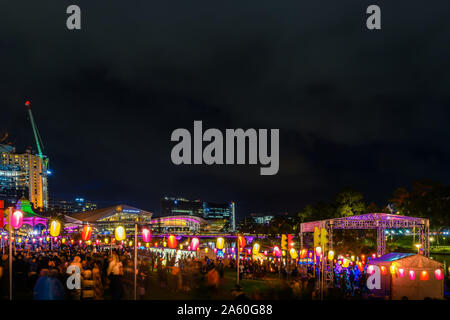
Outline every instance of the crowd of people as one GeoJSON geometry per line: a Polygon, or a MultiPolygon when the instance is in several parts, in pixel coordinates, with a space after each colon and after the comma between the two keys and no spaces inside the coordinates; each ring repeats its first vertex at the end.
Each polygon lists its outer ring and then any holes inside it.
{"type": "MultiPolygon", "coordinates": [[[[263,280],[265,284],[264,289],[253,293],[248,298],[241,287],[232,285],[228,298],[245,299],[316,299],[318,294],[319,268],[311,265],[292,262],[281,266],[275,260],[261,260],[241,259],[238,267],[234,258],[200,258],[187,254],[179,256],[170,252],[139,250],[136,272],[136,293],[134,284],[135,278],[134,253],[124,248],[104,251],[88,250],[76,247],[67,247],[60,249],[37,248],[33,250],[21,249],[14,250],[12,265],[13,269],[13,293],[15,299],[60,300],[64,299],[75,300],[99,300],[106,299],[121,300],[139,299],[159,298],[151,292],[162,292],[186,294],[201,298],[211,298],[217,293],[220,285],[225,283],[225,271],[233,271],[232,278],[227,280],[234,283],[237,271],[240,280],[263,280]],[[75,275],[79,271],[79,287],[70,287],[71,282],[74,286],[77,282],[75,275]]],[[[336,266],[330,271],[334,297],[353,299],[361,298],[368,293],[366,285],[366,274],[359,271],[357,267],[343,268],[336,266]]],[[[7,254],[3,254],[0,265],[0,293],[2,299],[9,299],[9,258],[7,254]]]]}

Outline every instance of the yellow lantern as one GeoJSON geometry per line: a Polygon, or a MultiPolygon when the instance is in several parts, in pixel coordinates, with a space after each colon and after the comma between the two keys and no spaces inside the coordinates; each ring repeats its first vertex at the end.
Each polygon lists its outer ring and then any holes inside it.
{"type": "Polygon", "coordinates": [[[108,244],[109,243],[109,239],[107,238],[104,239],[105,244],[108,244]]]}
{"type": "Polygon", "coordinates": [[[345,258],[344,257],[342,266],[345,268],[347,268],[349,266],[350,260],[349,260],[345,258]]]}
{"type": "Polygon", "coordinates": [[[61,223],[59,221],[55,220],[52,220],[50,224],[50,234],[52,237],[56,237],[59,236],[61,228],[61,223]]]}
{"type": "Polygon", "coordinates": [[[63,238],[61,240],[62,244],[65,244],[66,240],[67,239],[63,238]]]}
{"type": "Polygon", "coordinates": [[[390,267],[390,272],[391,274],[395,274],[396,270],[396,268],[394,264],[393,263],[390,267]]]}
{"type": "Polygon", "coordinates": [[[253,246],[253,254],[256,255],[258,254],[260,249],[260,245],[257,243],[256,242],[253,246]]]}
{"type": "Polygon", "coordinates": [[[298,255],[297,251],[293,248],[291,248],[289,252],[290,252],[290,255],[292,259],[297,259],[298,255]]]}
{"type": "Polygon", "coordinates": [[[334,251],[330,250],[328,253],[328,260],[332,261],[334,257],[334,251]]]}
{"type": "Polygon", "coordinates": [[[224,238],[220,237],[218,239],[217,237],[216,247],[218,250],[222,250],[224,246],[225,241],[224,238]]]}
{"type": "Polygon", "coordinates": [[[208,253],[208,248],[205,248],[205,253],[208,253]]]}
{"type": "Polygon", "coordinates": [[[131,241],[129,241],[129,246],[132,246],[133,242],[131,241]]]}
{"type": "Polygon", "coordinates": [[[119,241],[126,239],[126,235],[125,228],[122,226],[118,226],[115,230],[115,238],[118,242],[119,241]]]}

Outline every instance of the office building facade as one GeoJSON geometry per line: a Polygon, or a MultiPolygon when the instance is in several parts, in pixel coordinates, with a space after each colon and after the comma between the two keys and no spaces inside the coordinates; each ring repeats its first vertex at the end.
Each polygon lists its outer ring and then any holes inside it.
{"type": "Polygon", "coordinates": [[[0,145],[0,197],[13,204],[23,197],[28,199],[35,209],[39,208],[44,209],[48,209],[48,181],[47,174],[44,170],[44,165],[43,161],[39,156],[32,154],[30,149],[26,153],[20,154],[16,153],[14,148],[10,146],[0,145]]]}
{"type": "Polygon", "coordinates": [[[214,226],[215,231],[235,231],[235,202],[221,203],[213,203],[196,200],[193,201],[182,198],[172,198],[166,197],[161,200],[161,216],[163,217],[180,215],[201,217],[210,223],[211,226],[214,226]]]}

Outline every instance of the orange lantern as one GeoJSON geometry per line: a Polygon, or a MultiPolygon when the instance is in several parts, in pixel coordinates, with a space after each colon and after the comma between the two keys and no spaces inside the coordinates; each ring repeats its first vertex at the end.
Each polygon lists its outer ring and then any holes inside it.
{"type": "Polygon", "coordinates": [[[84,225],[81,236],[82,240],[87,241],[90,239],[92,232],[92,227],[88,225],[86,225],[85,227],[84,225]]]}
{"type": "Polygon", "coordinates": [[[362,272],[363,272],[364,268],[363,264],[360,262],[358,262],[357,265],[359,271],[362,272]]]}
{"type": "Polygon", "coordinates": [[[246,243],[246,240],[244,236],[239,236],[238,239],[238,244],[240,248],[241,248],[245,247],[246,243]]]}
{"type": "Polygon", "coordinates": [[[174,235],[170,235],[168,238],[168,242],[169,248],[174,249],[177,247],[178,242],[174,235]]]}
{"type": "Polygon", "coordinates": [[[61,223],[59,221],[55,220],[52,220],[50,224],[50,232],[51,236],[55,237],[59,236],[61,228],[61,223]]]}
{"type": "Polygon", "coordinates": [[[11,224],[14,229],[18,229],[22,227],[23,223],[23,221],[24,215],[22,211],[18,210],[16,210],[11,217],[11,224]]]}
{"type": "Polygon", "coordinates": [[[387,274],[387,270],[385,266],[381,266],[381,273],[382,275],[386,275],[387,274]]]}
{"type": "Polygon", "coordinates": [[[429,280],[429,276],[428,272],[424,270],[424,272],[423,270],[420,274],[420,280],[425,280],[423,281],[429,280]]]}
{"type": "Polygon", "coordinates": [[[142,240],[147,243],[148,242],[150,242],[151,237],[151,233],[149,229],[147,228],[143,228],[142,231],[142,240]]]}
{"type": "Polygon", "coordinates": [[[191,243],[191,249],[194,251],[196,251],[199,246],[200,242],[198,238],[197,237],[193,237],[195,238],[192,238],[191,243]]]}

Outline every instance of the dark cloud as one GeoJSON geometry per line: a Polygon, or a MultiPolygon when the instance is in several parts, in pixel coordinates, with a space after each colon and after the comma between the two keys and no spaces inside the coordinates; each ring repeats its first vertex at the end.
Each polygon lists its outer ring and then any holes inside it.
{"type": "Polygon", "coordinates": [[[329,199],[343,187],[350,186],[361,189],[369,199],[382,204],[396,186],[409,184],[414,179],[427,177],[450,183],[448,167],[449,108],[450,4],[446,1],[377,1],[382,9],[383,31],[371,32],[365,29],[365,10],[370,1],[312,1],[308,3],[296,1],[203,1],[137,1],[76,1],[82,9],[82,31],[70,32],[65,27],[65,8],[73,2],[42,1],[38,2],[16,1],[3,4],[0,34],[0,58],[2,62],[0,81],[2,114],[0,128],[8,128],[19,149],[34,144],[23,104],[25,99],[32,99],[36,117],[56,174],[51,181],[51,194],[56,197],[84,196],[95,200],[122,201],[158,212],[160,195],[174,195],[218,201],[236,200],[240,215],[262,211],[294,212],[309,202],[329,199]],[[207,167],[203,166],[175,166],[170,163],[170,133],[178,127],[192,128],[193,120],[203,120],[204,127],[231,128],[281,128],[280,171],[275,177],[261,177],[258,166],[207,167]]]}

